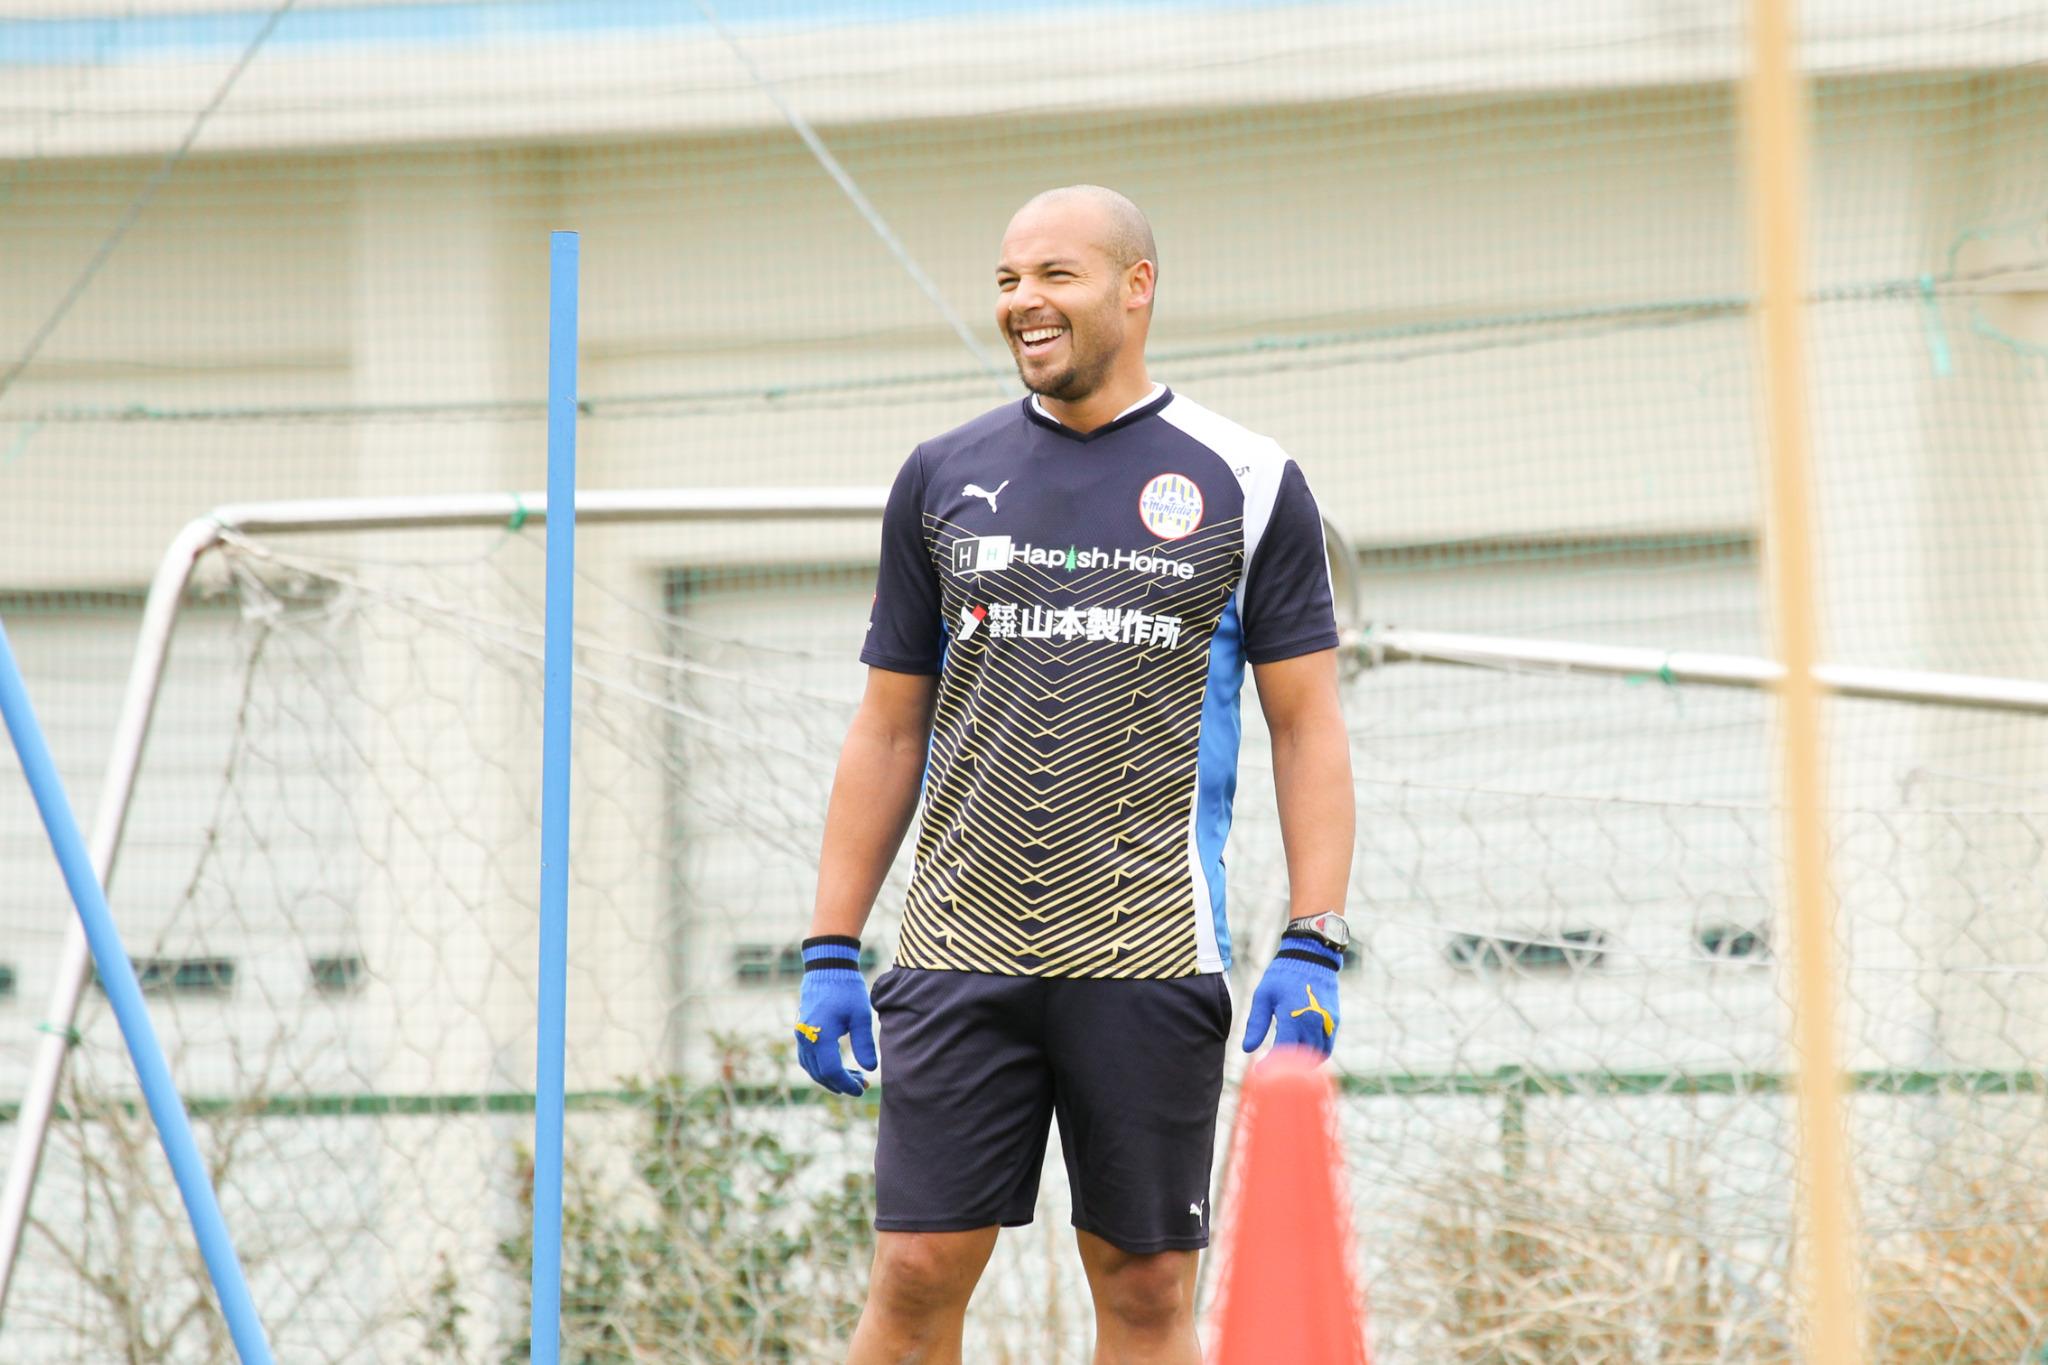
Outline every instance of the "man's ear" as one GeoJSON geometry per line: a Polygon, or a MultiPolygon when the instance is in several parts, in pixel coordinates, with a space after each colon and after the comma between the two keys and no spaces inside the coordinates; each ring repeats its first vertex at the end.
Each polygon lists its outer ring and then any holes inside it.
{"type": "Polygon", "coordinates": [[[1125,278],[1126,288],[1126,307],[1133,310],[1148,306],[1152,303],[1156,284],[1156,265],[1149,260],[1142,259],[1127,269],[1125,278]]]}

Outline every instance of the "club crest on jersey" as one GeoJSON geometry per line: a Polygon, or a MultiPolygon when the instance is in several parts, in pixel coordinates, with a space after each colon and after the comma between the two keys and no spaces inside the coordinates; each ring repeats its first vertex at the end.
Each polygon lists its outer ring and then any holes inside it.
{"type": "Polygon", "coordinates": [[[1186,537],[1200,526],[1205,508],[1200,488],[1188,477],[1174,472],[1155,476],[1141,490],[1138,502],[1139,515],[1146,528],[1154,535],[1168,540],[1186,537]]]}

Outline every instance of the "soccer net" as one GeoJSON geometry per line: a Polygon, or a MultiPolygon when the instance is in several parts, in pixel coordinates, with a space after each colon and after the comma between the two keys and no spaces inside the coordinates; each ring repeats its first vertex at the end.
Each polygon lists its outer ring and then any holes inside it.
{"type": "MultiPolygon", "coordinates": [[[[1361,813],[1338,1066],[1354,1220],[1377,1348],[1389,1360],[1777,1361],[1795,1360],[1794,1123],[1787,1073],[1770,698],[1754,692],[1515,667],[1373,662],[1371,629],[1358,636],[1344,687],[1361,813]]],[[[543,533],[520,527],[229,540],[209,557],[185,609],[113,896],[281,1360],[479,1362],[524,1355],[535,1007],[543,533]]],[[[872,565],[791,522],[767,536],[779,558],[705,563],[693,527],[579,528],[563,1359],[581,1362],[810,1360],[835,1354],[865,1285],[875,1104],[825,1098],[796,1069],[788,1042],[827,786],[856,697],[872,565]]],[[[2039,1257],[2048,1145],[2037,1045],[2048,1025],[2048,948],[2036,901],[2048,813],[2017,756],[2038,722],[1978,709],[1839,700],[1830,704],[1835,889],[1846,990],[1851,1126],[1879,1359],[2019,1359],[2048,1340],[2048,1280],[2039,1257]]],[[[226,1349],[104,1000],[89,991],[8,1315],[9,1359],[213,1360],[226,1349]]],[[[1670,540],[1489,557],[1375,551],[1358,562],[1376,621],[1471,630],[1470,611],[1506,592],[1589,640],[1757,650],[1749,546],[1670,540]]],[[[970,1317],[972,1360],[1084,1360],[1091,1321],[1053,1158],[1033,1227],[1006,1232],[970,1317]]],[[[1229,867],[1240,1001],[1272,948],[1286,901],[1263,729],[1251,703],[1229,867]]],[[[899,865],[867,937],[885,966],[904,883],[899,865]]]]}

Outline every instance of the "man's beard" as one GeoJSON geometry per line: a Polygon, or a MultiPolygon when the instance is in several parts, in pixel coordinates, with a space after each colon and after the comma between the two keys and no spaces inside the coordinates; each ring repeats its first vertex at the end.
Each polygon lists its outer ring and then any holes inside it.
{"type": "Polygon", "coordinates": [[[1092,363],[1071,365],[1066,369],[1035,382],[1026,374],[1022,356],[1017,356],[1019,376],[1027,389],[1041,396],[1064,402],[1078,402],[1084,400],[1100,388],[1115,359],[1115,353],[1112,349],[1092,358],[1092,363]]]}

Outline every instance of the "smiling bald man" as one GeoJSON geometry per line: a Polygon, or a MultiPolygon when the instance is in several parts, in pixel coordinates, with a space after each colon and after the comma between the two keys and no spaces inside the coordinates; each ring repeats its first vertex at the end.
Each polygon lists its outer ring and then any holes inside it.
{"type": "Polygon", "coordinates": [[[1133,202],[1105,187],[1077,184],[1036,195],[1009,222],[996,269],[996,322],[1030,394],[917,447],[887,500],[874,612],[862,654],[869,681],[840,756],[827,816],[796,1036],[804,1069],[829,1090],[859,1095],[867,1081],[844,1064],[842,1038],[863,1068],[878,1066],[858,936],[923,795],[916,857],[894,961],[872,991],[888,1065],[876,1152],[878,1240],[869,1294],[849,1355],[852,1362],[959,1362],[965,1309],[1001,1228],[1031,1222],[1050,1124],[1059,1122],[1081,1258],[1096,1306],[1097,1362],[1199,1362],[1193,1315],[1197,1254],[1208,1243],[1214,1133],[1232,1011],[1223,855],[1236,783],[1240,688],[1248,662],[1270,730],[1292,916],[1247,1013],[1246,1052],[1267,1038],[1328,1053],[1336,1031],[1354,810],[1348,744],[1337,700],[1334,614],[1319,511],[1299,467],[1276,445],[1151,380],[1144,357],[1159,268],[1151,226],[1133,202]]]}

